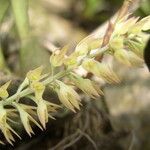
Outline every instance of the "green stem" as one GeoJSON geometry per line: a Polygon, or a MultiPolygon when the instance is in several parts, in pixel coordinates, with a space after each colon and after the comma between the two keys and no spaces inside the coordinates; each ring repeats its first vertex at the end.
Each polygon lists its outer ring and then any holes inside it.
{"type": "Polygon", "coordinates": [[[103,47],[98,49],[95,53],[89,55],[90,59],[91,58],[101,55],[108,50],[109,46],[108,48],[108,45],[107,45],[103,47]]]}
{"type": "Polygon", "coordinates": [[[8,67],[6,63],[6,62],[3,52],[1,48],[1,44],[0,47],[0,70],[2,70],[6,72],[7,74],[11,74],[11,72],[8,67]]]}
{"type": "Polygon", "coordinates": [[[14,15],[14,16],[16,23],[19,35],[21,39],[22,40],[24,40],[27,36],[28,38],[29,32],[29,23],[28,8],[28,0],[10,0],[14,15]]]}
{"type": "MultiPolygon", "coordinates": [[[[19,98],[21,98],[33,93],[35,92],[29,87],[28,87],[19,93],[18,92],[13,95],[9,97],[4,101],[3,100],[3,105],[9,105],[13,102],[19,98]]],[[[44,85],[47,85],[52,82],[56,79],[59,79],[65,76],[68,72],[69,71],[62,71],[64,72],[57,73],[55,76],[51,77],[50,77],[46,79],[42,82],[44,85]]]]}
{"type": "Polygon", "coordinates": [[[0,24],[2,22],[3,18],[4,18],[9,6],[9,1],[7,0],[0,0],[0,24]]]}
{"type": "Polygon", "coordinates": [[[0,48],[0,70],[5,68],[6,66],[5,58],[4,57],[1,47],[0,48]]]}
{"type": "MultiPolygon", "coordinates": [[[[11,103],[19,98],[21,98],[33,93],[35,92],[29,87],[27,87],[27,88],[21,91],[19,89],[19,92],[18,92],[13,95],[9,97],[4,101],[3,100],[3,105],[10,105],[11,103]]],[[[53,82],[57,79],[59,79],[65,76],[74,69],[67,69],[67,70],[60,72],[53,76],[51,76],[43,81],[42,82],[45,86],[53,82]]],[[[102,53],[107,52],[105,51],[109,48],[106,47],[104,48],[100,48],[97,53],[93,54],[95,55],[91,54],[89,55],[90,57],[98,55],[102,53]]],[[[21,85],[22,87],[22,83],[21,85]]],[[[20,88],[22,89],[24,89],[22,88],[20,88]]],[[[24,87],[24,84],[23,86],[24,87]]]]}

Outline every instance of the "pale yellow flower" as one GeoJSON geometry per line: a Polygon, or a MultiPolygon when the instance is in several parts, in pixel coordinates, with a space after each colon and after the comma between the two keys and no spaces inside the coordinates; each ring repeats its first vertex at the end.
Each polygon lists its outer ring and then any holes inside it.
{"type": "Polygon", "coordinates": [[[135,40],[137,41],[133,40],[128,40],[127,43],[128,48],[132,51],[138,56],[141,58],[143,58],[143,57],[144,51],[143,53],[144,49],[144,42],[143,41],[139,41],[135,40]]]}
{"type": "Polygon", "coordinates": [[[120,37],[115,37],[110,40],[109,44],[110,48],[114,50],[118,50],[122,49],[124,45],[123,44],[124,41],[122,40],[124,40],[123,37],[119,36],[120,37]]]}
{"type": "Polygon", "coordinates": [[[31,134],[35,134],[34,133],[30,124],[30,120],[32,122],[42,130],[41,126],[40,126],[36,120],[29,114],[24,110],[23,105],[18,104],[14,102],[13,104],[17,109],[20,115],[21,121],[25,129],[29,136],[31,136],[31,134]]]}
{"type": "Polygon", "coordinates": [[[76,91],[71,87],[67,85],[62,82],[57,80],[57,83],[59,87],[56,89],[56,91],[60,100],[62,104],[69,109],[70,109],[75,112],[75,108],[78,109],[80,109],[80,103],[81,105],[80,100],[80,98],[76,91]]]}
{"type": "Polygon", "coordinates": [[[134,53],[132,51],[128,51],[128,54],[129,60],[132,66],[138,67],[142,67],[144,64],[144,60],[139,57],[134,53]]]}
{"type": "Polygon", "coordinates": [[[68,45],[67,45],[62,48],[62,49],[54,51],[50,58],[50,62],[52,66],[53,65],[55,67],[61,66],[64,62],[66,53],[67,53],[68,49],[68,45]]]}
{"type": "Polygon", "coordinates": [[[5,125],[3,125],[2,129],[1,127],[2,132],[4,135],[7,141],[12,145],[14,144],[12,142],[16,141],[15,140],[15,139],[12,134],[13,133],[14,134],[21,139],[21,137],[16,133],[17,132],[13,130],[8,124],[9,123],[5,123],[5,125]]]}
{"type": "Polygon", "coordinates": [[[8,81],[8,82],[1,86],[0,89],[0,96],[2,99],[6,99],[9,95],[7,89],[10,84],[11,81],[8,81]]]}
{"type": "Polygon", "coordinates": [[[41,79],[41,75],[43,70],[43,66],[41,66],[37,68],[28,72],[27,75],[27,79],[31,82],[35,81],[39,81],[41,79]]]}
{"type": "Polygon", "coordinates": [[[37,114],[40,121],[43,127],[46,128],[46,124],[48,121],[48,117],[53,118],[51,119],[56,119],[49,113],[53,113],[56,112],[57,107],[58,108],[60,108],[60,106],[56,104],[43,100],[39,100],[37,103],[36,101],[37,105],[37,114]]]}
{"type": "Polygon", "coordinates": [[[2,104],[0,104],[0,128],[2,132],[4,135],[4,136],[8,142],[12,145],[14,144],[12,142],[16,141],[15,140],[12,134],[13,133],[18,137],[21,139],[21,137],[15,132],[17,131],[15,131],[11,128],[7,122],[7,112],[5,108],[4,108],[2,104]]]}
{"type": "Polygon", "coordinates": [[[120,62],[128,66],[132,66],[131,65],[129,58],[128,51],[124,49],[118,49],[120,50],[116,50],[114,53],[114,57],[120,62]]]}
{"type": "Polygon", "coordinates": [[[110,66],[103,63],[98,63],[100,62],[93,60],[95,59],[85,59],[83,62],[82,67],[83,65],[83,68],[89,72],[93,73],[94,75],[103,79],[107,82],[110,83],[116,83],[120,82],[119,78],[117,76],[110,67],[110,66]]]}
{"type": "Polygon", "coordinates": [[[84,79],[81,77],[75,74],[73,74],[72,76],[71,74],[71,79],[75,85],[85,93],[91,97],[94,98],[98,97],[104,93],[100,90],[99,86],[92,81],[88,79],[84,79]]]}
{"type": "Polygon", "coordinates": [[[89,51],[90,50],[88,44],[89,43],[84,42],[79,44],[78,44],[75,49],[75,53],[79,55],[78,56],[86,55],[89,51]]]}
{"type": "Polygon", "coordinates": [[[71,55],[67,57],[64,61],[64,64],[69,68],[73,68],[78,66],[78,54],[76,53],[72,53],[71,55]]]}
{"type": "Polygon", "coordinates": [[[136,34],[134,35],[138,34],[143,30],[149,30],[150,28],[150,15],[148,16],[144,18],[143,18],[137,22],[136,22],[134,26],[133,26],[129,29],[129,33],[136,34]]]}
{"type": "Polygon", "coordinates": [[[35,96],[37,100],[42,99],[42,96],[44,92],[45,88],[45,87],[42,82],[39,82],[35,81],[31,83],[31,89],[34,91],[35,95],[35,96]]]}
{"type": "Polygon", "coordinates": [[[128,19],[127,20],[127,16],[123,16],[125,17],[116,23],[113,35],[121,35],[125,34],[129,31],[131,27],[135,27],[134,26],[138,20],[140,18],[136,17],[132,17],[128,19]]]}
{"type": "Polygon", "coordinates": [[[37,114],[40,121],[43,127],[46,128],[46,124],[48,121],[48,113],[47,106],[44,100],[40,100],[37,104],[37,114]]]}

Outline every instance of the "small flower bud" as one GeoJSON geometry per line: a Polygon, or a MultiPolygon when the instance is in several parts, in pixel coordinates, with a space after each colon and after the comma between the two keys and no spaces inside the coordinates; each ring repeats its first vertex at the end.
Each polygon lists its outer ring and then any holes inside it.
{"type": "Polygon", "coordinates": [[[84,39],[76,46],[75,53],[77,53],[78,57],[79,56],[87,55],[91,50],[96,49],[101,47],[103,40],[103,38],[94,38],[94,35],[91,35],[89,36],[84,39]]]}
{"type": "Polygon", "coordinates": [[[44,83],[38,82],[34,81],[36,82],[32,82],[31,85],[31,89],[35,92],[35,96],[37,100],[42,99],[42,96],[44,92],[45,88],[46,87],[42,84],[44,83]]]}
{"type": "Polygon", "coordinates": [[[44,100],[40,100],[37,104],[37,114],[40,121],[43,127],[46,128],[46,124],[48,121],[48,113],[47,106],[44,100]]]}
{"type": "Polygon", "coordinates": [[[123,37],[114,37],[110,42],[110,47],[114,50],[119,50],[123,48],[123,37]]]}
{"type": "Polygon", "coordinates": [[[41,66],[37,68],[28,72],[27,75],[28,80],[31,82],[40,80],[43,68],[43,66],[41,66]]]}
{"type": "Polygon", "coordinates": [[[78,62],[78,54],[74,53],[72,53],[69,57],[64,60],[64,64],[69,68],[73,68],[77,66],[78,62]]]}
{"type": "Polygon", "coordinates": [[[97,39],[93,39],[91,40],[93,41],[89,42],[89,46],[91,50],[96,49],[101,47],[103,40],[103,38],[95,38],[97,39]]]}
{"type": "Polygon", "coordinates": [[[11,81],[8,81],[8,82],[1,86],[0,89],[0,96],[2,99],[6,99],[9,95],[7,91],[8,86],[9,86],[11,81]]]}
{"type": "Polygon", "coordinates": [[[53,65],[55,67],[61,66],[63,63],[65,59],[65,54],[66,54],[68,50],[68,46],[69,45],[65,46],[60,50],[58,50],[54,51],[50,58],[50,62],[52,66],[53,65]]]}
{"type": "Polygon", "coordinates": [[[89,51],[89,47],[87,43],[85,42],[81,43],[80,43],[76,46],[75,51],[75,53],[79,56],[81,56],[86,55],[89,51]]]}

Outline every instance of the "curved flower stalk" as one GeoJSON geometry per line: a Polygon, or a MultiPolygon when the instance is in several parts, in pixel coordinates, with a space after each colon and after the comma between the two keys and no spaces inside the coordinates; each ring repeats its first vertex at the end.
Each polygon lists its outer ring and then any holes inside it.
{"type": "MultiPolygon", "coordinates": [[[[45,130],[49,117],[54,119],[53,115],[60,107],[60,105],[49,102],[42,97],[47,86],[52,87],[58,96],[60,102],[67,108],[74,112],[80,109],[82,102],[80,95],[76,91],[77,87],[78,88],[91,98],[96,98],[103,94],[100,88],[100,86],[90,79],[84,78],[76,73],[75,71],[78,67],[82,67],[87,71],[109,83],[117,83],[120,81],[118,77],[111,67],[105,63],[102,59],[99,62],[97,58],[99,58],[107,54],[111,55],[120,62],[128,66],[136,66],[141,67],[143,64],[143,49],[145,45],[146,41],[144,40],[146,35],[141,31],[150,29],[150,16],[140,20],[135,17],[131,17],[128,15],[120,15],[115,23],[111,23],[111,29],[107,29],[105,36],[100,38],[94,38],[94,36],[89,36],[81,41],[76,47],[74,51],[69,55],[67,55],[67,50],[68,52],[70,47],[66,46],[56,51],[51,55],[50,59],[50,63],[52,68],[61,67],[62,71],[55,74],[54,72],[52,73],[42,74],[43,66],[30,71],[27,73],[26,77],[19,87],[17,91],[14,95],[9,95],[7,88],[10,85],[10,81],[6,83],[0,87],[0,129],[7,141],[12,145],[15,140],[13,134],[17,135],[20,139],[20,137],[12,127],[10,123],[16,116],[19,117],[27,133],[31,136],[34,132],[30,123],[31,121],[42,130],[44,128],[45,130]],[[25,105],[19,100],[26,97],[28,97],[27,101],[28,100],[33,102],[36,104],[34,106],[30,105],[25,105]],[[71,82],[74,86],[70,86],[71,82]],[[63,78],[68,79],[63,81],[63,78]]],[[[0,139],[0,143],[3,144],[3,143],[0,139]]]]}

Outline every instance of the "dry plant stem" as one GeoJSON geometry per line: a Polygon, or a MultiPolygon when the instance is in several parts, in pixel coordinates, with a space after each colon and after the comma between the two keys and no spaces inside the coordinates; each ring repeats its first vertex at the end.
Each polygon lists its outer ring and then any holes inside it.
{"type": "MultiPolygon", "coordinates": [[[[96,36],[94,37],[100,37],[100,35],[104,35],[106,33],[104,33],[107,28],[108,24],[108,21],[105,22],[105,23],[101,25],[92,32],[91,34],[92,36],[92,34],[96,36]]],[[[134,0],[131,4],[130,2],[129,11],[128,9],[129,13],[133,13],[136,9],[137,11],[137,9],[140,5],[140,2],[143,0],[134,0]]],[[[114,15],[108,20],[115,21],[116,17],[117,18],[119,12],[120,14],[120,10],[116,12],[115,15],[114,15]]]]}
{"type": "MultiPolygon", "coordinates": [[[[112,22],[109,20],[107,29],[106,30],[105,34],[103,39],[102,48],[106,46],[109,42],[112,34],[114,30],[116,24],[119,19],[123,18],[123,16],[125,16],[128,12],[131,4],[133,4],[134,0],[125,0],[123,5],[122,8],[118,11],[117,18],[113,21],[115,22],[112,22]]],[[[99,55],[94,58],[98,61],[101,61],[103,57],[104,56],[99,55]]]]}
{"type": "Polygon", "coordinates": [[[48,150],[56,150],[60,148],[63,150],[64,150],[70,147],[80,140],[84,135],[79,131],[82,130],[82,132],[85,132],[89,125],[89,115],[88,110],[85,117],[85,123],[82,129],[77,129],[76,132],[66,137],[58,143],[58,144],[48,150]]]}
{"type": "Polygon", "coordinates": [[[79,133],[80,133],[85,137],[89,140],[87,141],[91,141],[89,142],[94,146],[92,147],[96,150],[98,150],[97,147],[96,143],[95,143],[91,137],[86,133],[82,131],[79,129],[79,133]]]}
{"type": "Polygon", "coordinates": [[[96,53],[92,54],[91,53],[89,57],[93,58],[94,57],[102,55],[103,53],[107,51],[109,47],[107,46],[109,45],[107,45],[103,47],[98,49],[96,53]]]}
{"type": "MultiPolygon", "coordinates": [[[[110,21],[108,22],[108,26],[106,32],[104,36],[103,41],[101,48],[105,47],[109,42],[112,34],[114,30],[116,24],[118,20],[122,18],[122,17],[126,15],[129,9],[130,4],[134,1],[132,0],[125,0],[125,1],[122,7],[118,13],[117,18],[114,22],[114,23],[110,21]]],[[[101,61],[103,57],[104,56],[99,55],[94,58],[98,61],[101,61]]]]}
{"type": "Polygon", "coordinates": [[[119,11],[118,16],[116,20],[116,22],[124,16],[126,15],[129,10],[130,6],[132,6],[135,1],[136,0],[125,0],[123,4],[123,5],[119,11]]]}
{"type": "Polygon", "coordinates": [[[71,146],[78,141],[82,137],[81,135],[80,136],[78,130],[74,133],[69,136],[65,137],[64,139],[60,141],[58,144],[48,150],[56,150],[59,149],[61,147],[62,149],[64,150],[65,148],[62,148],[63,145],[64,145],[68,147],[68,145],[69,145],[70,148],[70,143],[71,143],[71,146]],[[72,139],[72,141],[70,142],[69,144],[65,144],[66,142],[72,139]],[[71,142],[74,142],[74,143],[71,143],[71,142]]]}

